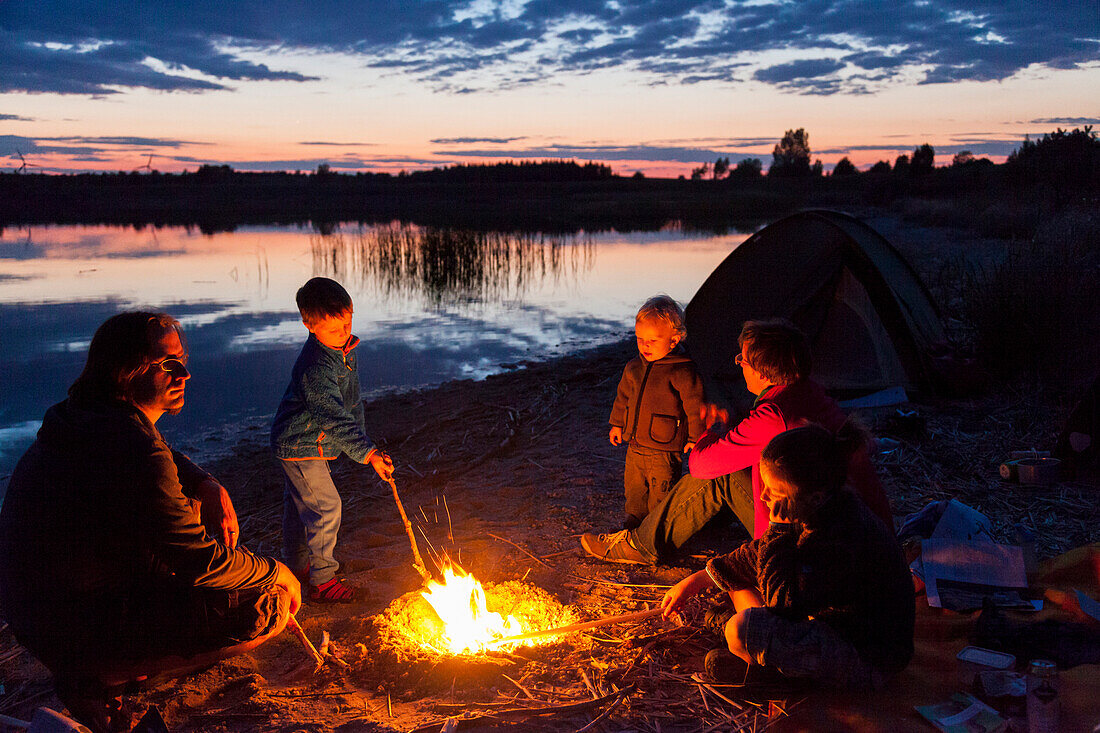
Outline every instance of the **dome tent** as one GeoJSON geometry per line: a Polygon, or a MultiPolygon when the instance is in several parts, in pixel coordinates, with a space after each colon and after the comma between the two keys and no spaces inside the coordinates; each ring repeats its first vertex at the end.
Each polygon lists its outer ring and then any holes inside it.
{"type": "Polygon", "coordinates": [[[810,210],[790,215],[758,231],[723,260],[699,289],[685,309],[690,352],[711,391],[729,395],[731,386],[744,380],[733,360],[738,352],[737,338],[745,320],[779,317],[789,318],[806,333],[812,349],[814,378],[835,394],[855,395],[899,386],[915,391],[932,389],[929,349],[945,340],[941,318],[928,292],[913,269],[888,241],[868,226],[850,215],[826,210],[810,210]]]}

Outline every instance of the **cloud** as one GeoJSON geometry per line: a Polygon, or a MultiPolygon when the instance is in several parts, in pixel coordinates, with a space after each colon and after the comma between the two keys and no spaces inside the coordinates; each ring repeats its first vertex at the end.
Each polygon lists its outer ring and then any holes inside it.
{"type": "Polygon", "coordinates": [[[297,144],[308,146],[323,146],[346,147],[357,147],[376,146],[378,143],[346,142],[320,141],[301,141],[297,144]]]}
{"type": "Polygon", "coordinates": [[[701,148],[645,145],[612,146],[602,145],[550,145],[529,148],[442,150],[434,151],[438,155],[464,158],[533,159],[574,159],[604,161],[640,161],[698,163],[712,160],[718,157],[729,157],[732,163],[748,158],[759,158],[760,154],[743,153],[701,148]]]}
{"type": "Polygon", "coordinates": [[[34,119],[14,114],[10,114],[0,113],[0,121],[34,121],[34,119]]]}
{"type": "Polygon", "coordinates": [[[519,140],[526,139],[521,136],[519,137],[508,137],[504,138],[498,137],[465,137],[443,138],[436,138],[429,141],[433,144],[440,144],[444,145],[455,144],[463,144],[484,143],[505,144],[519,140]]]}
{"type": "Polygon", "coordinates": [[[1040,118],[1031,120],[1030,124],[1077,125],[1091,125],[1100,124],[1100,118],[1092,117],[1055,117],[1053,118],[1040,118]]]}
{"type": "Polygon", "coordinates": [[[646,0],[639,2],[596,0],[531,0],[525,3],[484,3],[465,0],[379,0],[369,3],[300,3],[284,0],[147,5],[119,0],[55,0],[47,13],[29,0],[0,2],[0,91],[109,95],[131,87],[199,93],[227,89],[232,83],[262,81],[305,83],[317,78],[294,70],[287,54],[343,53],[380,72],[401,74],[438,90],[458,94],[514,88],[610,68],[638,72],[647,84],[739,83],[753,81],[807,94],[868,93],[893,84],[1002,80],[1030,67],[1070,69],[1100,61],[1100,20],[1094,0],[843,0],[736,4],[705,0],[646,0]]]}

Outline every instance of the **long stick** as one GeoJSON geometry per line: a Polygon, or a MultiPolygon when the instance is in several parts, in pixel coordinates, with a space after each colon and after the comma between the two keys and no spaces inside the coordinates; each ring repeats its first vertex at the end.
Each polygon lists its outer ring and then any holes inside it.
{"type": "Polygon", "coordinates": [[[608,625],[642,620],[661,613],[660,607],[646,610],[579,623],[553,629],[540,630],[503,638],[494,642],[494,644],[501,644],[541,637],[551,635],[558,635],[608,625]]]}
{"type": "Polygon", "coordinates": [[[324,659],[306,635],[299,623],[298,623],[294,614],[290,614],[288,620],[287,626],[309,651],[315,662],[318,670],[324,663],[324,659]]]}
{"type": "Polygon", "coordinates": [[[429,580],[433,578],[427,569],[420,555],[413,530],[402,503],[395,482],[392,477],[386,480],[391,487],[393,495],[411,545],[414,558],[414,566],[421,575],[424,580],[429,580]]]}

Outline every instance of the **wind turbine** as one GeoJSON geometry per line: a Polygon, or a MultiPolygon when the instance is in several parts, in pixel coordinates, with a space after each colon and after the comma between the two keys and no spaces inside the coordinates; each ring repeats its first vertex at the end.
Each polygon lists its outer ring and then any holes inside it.
{"type": "Polygon", "coordinates": [[[152,172],[151,163],[154,156],[153,154],[150,154],[146,164],[135,169],[135,171],[139,171],[144,169],[151,173],[152,172]]]}

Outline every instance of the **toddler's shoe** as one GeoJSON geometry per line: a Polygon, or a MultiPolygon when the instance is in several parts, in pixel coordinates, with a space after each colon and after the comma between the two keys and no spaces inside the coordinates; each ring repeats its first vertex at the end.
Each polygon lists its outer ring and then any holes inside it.
{"type": "Polygon", "coordinates": [[[355,596],[355,589],[337,577],[335,577],[318,586],[310,586],[308,597],[311,602],[320,603],[349,603],[353,601],[355,596]]]}
{"type": "Polygon", "coordinates": [[[581,536],[581,543],[584,550],[590,555],[605,561],[626,564],[653,565],[630,543],[627,529],[615,533],[605,534],[586,533],[581,536]]]}

